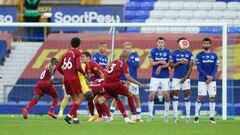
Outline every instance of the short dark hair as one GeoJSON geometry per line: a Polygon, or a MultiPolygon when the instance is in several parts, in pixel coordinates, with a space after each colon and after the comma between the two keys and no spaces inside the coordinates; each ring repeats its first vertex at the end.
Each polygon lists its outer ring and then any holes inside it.
{"type": "Polygon", "coordinates": [[[163,37],[159,37],[158,36],[157,41],[160,40],[164,40],[165,42],[165,38],[163,37]]]}
{"type": "Polygon", "coordinates": [[[58,60],[57,59],[53,57],[52,59],[51,57],[50,63],[53,65],[58,63],[58,60]]]}
{"type": "Polygon", "coordinates": [[[73,38],[72,38],[71,42],[71,46],[74,48],[80,47],[78,46],[82,43],[81,42],[80,38],[76,37],[75,37],[73,38]]]}
{"type": "Polygon", "coordinates": [[[211,39],[209,37],[205,37],[204,39],[203,37],[202,43],[205,41],[210,43],[211,45],[211,39]]]}
{"type": "Polygon", "coordinates": [[[183,37],[182,37],[177,40],[178,44],[181,40],[187,40],[187,38],[183,37]]]}
{"type": "Polygon", "coordinates": [[[82,54],[86,55],[87,58],[88,56],[91,60],[91,56],[90,52],[86,51],[85,50],[82,54]]]}

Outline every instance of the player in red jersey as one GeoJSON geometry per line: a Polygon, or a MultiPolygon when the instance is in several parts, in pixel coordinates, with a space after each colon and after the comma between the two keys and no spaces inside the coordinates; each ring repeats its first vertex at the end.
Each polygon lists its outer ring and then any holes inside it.
{"type": "Polygon", "coordinates": [[[56,58],[52,58],[50,61],[50,66],[49,64],[48,68],[44,69],[36,86],[34,94],[34,97],[26,107],[22,109],[23,118],[26,119],[28,118],[28,113],[31,108],[38,103],[38,102],[40,98],[41,97],[46,94],[51,95],[49,96],[53,97],[52,105],[48,113],[48,115],[55,119],[57,118],[54,114],[54,109],[56,108],[59,98],[58,93],[57,95],[56,89],[52,84],[54,77],[55,69],[57,64],[57,60],[56,58]]]}
{"type": "MultiPolygon", "coordinates": [[[[91,60],[91,55],[90,53],[86,51],[87,52],[83,52],[82,55],[81,60],[82,62],[87,64],[87,73],[90,78],[90,81],[93,82],[97,79],[104,78],[104,74],[106,71],[97,63],[91,60]]],[[[100,113],[99,116],[96,120],[96,117],[94,115],[94,102],[92,100],[88,100],[88,108],[90,112],[90,114],[87,121],[102,121],[102,116],[100,113]]],[[[100,109],[96,107],[97,111],[99,112],[102,111],[97,109],[100,109]]]]}
{"type": "Polygon", "coordinates": [[[132,78],[128,72],[128,67],[126,63],[127,59],[128,60],[130,53],[131,52],[127,50],[123,50],[121,55],[121,59],[117,60],[114,60],[110,65],[107,70],[107,72],[105,76],[105,80],[103,84],[104,88],[107,93],[108,94],[102,94],[102,96],[98,97],[98,102],[106,114],[107,116],[111,116],[109,109],[104,103],[109,99],[112,97],[115,98],[119,95],[123,95],[128,97],[128,102],[131,112],[136,113],[135,110],[133,98],[133,95],[128,89],[120,80],[120,76],[123,74],[124,74],[127,80],[138,85],[142,88],[147,88],[147,86],[146,85],[139,82],[133,78],[132,78]]]}
{"type": "MultiPolygon", "coordinates": [[[[88,100],[90,100],[94,98],[95,100],[94,99],[95,105],[96,106],[100,119],[102,116],[103,110],[102,110],[100,105],[99,104],[97,99],[99,99],[97,98],[103,94],[110,96],[112,96],[107,94],[109,93],[106,93],[103,87],[104,79],[96,79],[95,81],[90,84],[89,88],[89,92],[86,94],[85,95],[88,100]]],[[[125,108],[119,97],[118,96],[116,97],[115,98],[117,104],[117,108],[118,107],[122,115],[125,120],[126,123],[137,123],[129,119],[126,113],[125,108]]],[[[107,121],[112,121],[113,119],[112,117],[107,117],[109,118],[105,120],[107,121]]],[[[122,83],[125,85],[123,82],[122,83]]],[[[105,104],[104,102],[103,104],[105,104]]],[[[103,119],[102,121],[104,121],[103,119]]]]}
{"type": "Polygon", "coordinates": [[[76,37],[72,39],[71,42],[72,49],[68,50],[62,57],[58,64],[57,68],[59,72],[63,75],[63,81],[65,88],[67,94],[71,96],[72,102],[71,108],[68,114],[64,119],[68,124],[78,124],[79,122],[78,118],[77,117],[77,110],[80,104],[83,99],[83,93],[81,87],[80,80],[79,82],[78,72],[79,72],[85,75],[85,73],[82,68],[81,66],[80,59],[81,55],[82,55],[80,51],[78,50],[80,45],[81,41],[78,37],[76,37]]]}

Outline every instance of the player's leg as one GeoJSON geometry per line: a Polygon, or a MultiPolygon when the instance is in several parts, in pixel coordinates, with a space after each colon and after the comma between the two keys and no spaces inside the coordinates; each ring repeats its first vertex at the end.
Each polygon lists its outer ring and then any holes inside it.
{"type": "Polygon", "coordinates": [[[181,84],[180,83],[180,79],[176,79],[174,78],[172,82],[173,96],[172,102],[173,104],[174,118],[176,120],[178,120],[178,100],[179,92],[181,84]]]}
{"type": "Polygon", "coordinates": [[[97,94],[93,100],[94,103],[98,114],[98,118],[94,121],[98,122],[103,121],[103,110],[101,108],[100,104],[98,102],[98,96],[97,94]]]}
{"type": "Polygon", "coordinates": [[[216,82],[211,82],[208,86],[209,101],[210,115],[210,122],[213,124],[217,123],[216,122],[214,118],[215,114],[215,108],[216,104],[215,103],[216,89],[216,82]]]}
{"type": "Polygon", "coordinates": [[[110,107],[110,111],[112,115],[113,118],[114,111],[116,110],[117,103],[115,99],[113,99],[110,107]]]}
{"type": "Polygon", "coordinates": [[[57,118],[54,113],[54,111],[58,103],[59,99],[59,97],[56,91],[56,88],[55,87],[51,85],[48,89],[47,92],[47,94],[51,96],[53,98],[52,103],[52,104],[48,113],[48,115],[55,119],[57,118]]]}
{"type": "MultiPolygon", "coordinates": [[[[170,80],[168,79],[161,79],[160,86],[161,84],[161,89],[163,93],[163,96],[165,100],[164,105],[164,122],[168,122],[168,114],[170,106],[170,86],[169,88],[170,80]]],[[[175,119],[174,122],[176,122],[179,120],[175,119]]]]}
{"type": "Polygon", "coordinates": [[[133,118],[137,121],[143,121],[141,118],[141,105],[139,95],[139,86],[133,83],[130,83],[128,89],[129,87],[129,91],[133,93],[133,96],[136,108],[136,118],[133,118]]]}
{"type": "Polygon", "coordinates": [[[38,84],[35,89],[34,96],[33,98],[26,107],[27,108],[23,108],[22,110],[23,118],[26,119],[28,118],[28,113],[31,108],[37,104],[42,94],[43,96],[45,93],[38,84]]]}
{"type": "Polygon", "coordinates": [[[70,98],[70,95],[67,94],[65,89],[63,85],[63,87],[64,97],[61,102],[60,109],[58,115],[58,117],[62,117],[64,110],[70,98]]]}
{"type": "Polygon", "coordinates": [[[97,98],[99,104],[101,108],[106,114],[110,121],[111,119],[112,121],[112,115],[111,117],[110,111],[107,105],[106,106],[106,101],[112,97],[108,94],[106,93],[105,93],[103,94],[97,98]]]}
{"type": "Polygon", "coordinates": [[[94,114],[94,105],[93,101],[89,101],[88,99],[87,103],[88,101],[88,105],[89,113],[90,113],[87,121],[90,121],[88,122],[93,121],[96,119],[96,118],[94,114]]]}
{"type": "Polygon", "coordinates": [[[184,93],[184,98],[186,113],[186,123],[190,123],[190,110],[191,106],[190,97],[190,91],[191,87],[190,83],[190,79],[187,79],[182,85],[182,89],[184,93]]]}
{"type": "Polygon", "coordinates": [[[199,114],[202,103],[202,101],[205,95],[206,97],[207,93],[207,86],[205,82],[198,82],[198,95],[197,100],[195,104],[195,114],[194,123],[199,123],[199,114]]]}
{"type": "Polygon", "coordinates": [[[154,103],[154,99],[157,91],[160,85],[160,83],[159,79],[155,78],[151,78],[150,82],[150,86],[149,91],[150,91],[149,96],[148,106],[149,114],[147,121],[147,122],[151,122],[153,118],[153,113],[154,103]]]}

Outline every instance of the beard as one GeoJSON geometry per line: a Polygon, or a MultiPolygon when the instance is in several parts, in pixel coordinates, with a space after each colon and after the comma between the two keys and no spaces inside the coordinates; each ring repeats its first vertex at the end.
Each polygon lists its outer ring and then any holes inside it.
{"type": "Polygon", "coordinates": [[[210,46],[206,46],[208,47],[203,47],[204,50],[207,51],[210,49],[210,46]]]}

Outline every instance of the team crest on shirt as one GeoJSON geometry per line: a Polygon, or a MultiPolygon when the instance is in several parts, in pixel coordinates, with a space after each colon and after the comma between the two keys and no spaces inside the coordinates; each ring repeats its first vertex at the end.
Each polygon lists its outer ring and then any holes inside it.
{"type": "Polygon", "coordinates": [[[130,59],[134,59],[134,56],[131,56],[130,59]]]}
{"type": "Polygon", "coordinates": [[[207,60],[210,56],[208,55],[206,56],[207,60]]]}
{"type": "Polygon", "coordinates": [[[184,57],[183,53],[182,55],[181,53],[181,57],[184,57]]]}
{"type": "Polygon", "coordinates": [[[179,54],[175,55],[178,57],[179,57],[179,54]]]}
{"type": "Polygon", "coordinates": [[[167,52],[166,54],[164,51],[163,56],[167,56],[167,52]]]}
{"type": "Polygon", "coordinates": [[[211,59],[214,59],[215,58],[214,55],[211,55],[211,59]]]}
{"type": "Polygon", "coordinates": [[[159,56],[162,56],[162,53],[160,53],[159,56]]]}

